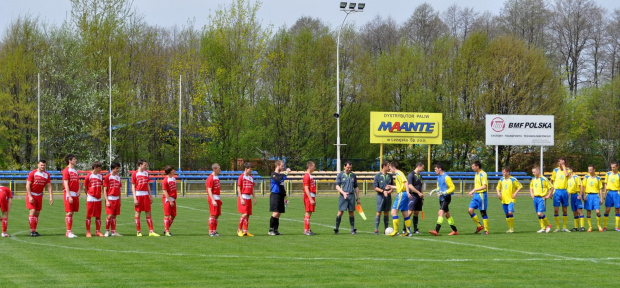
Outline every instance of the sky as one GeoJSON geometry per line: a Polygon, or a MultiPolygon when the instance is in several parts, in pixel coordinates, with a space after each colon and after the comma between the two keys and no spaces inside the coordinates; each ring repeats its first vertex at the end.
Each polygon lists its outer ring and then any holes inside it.
{"type": "MultiPolygon", "coordinates": [[[[223,5],[229,5],[233,0],[133,0],[133,5],[147,23],[164,27],[182,26],[187,24],[189,19],[193,19],[197,28],[206,25],[208,15],[223,5]]],[[[438,11],[442,12],[455,3],[461,7],[469,7],[480,13],[488,11],[495,15],[499,14],[505,0],[365,0],[366,6],[363,13],[356,13],[349,16],[347,20],[359,26],[368,22],[378,15],[384,18],[391,17],[400,24],[406,21],[412,14],[416,7],[425,2],[429,3],[438,11]]],[[[298,19],[303,16],[308,16],[321,19],[331,27],[335,27],[341,23],[346,13],[339,10],[339,1],[333,0],[262,0],[262,5],[258,13],[258,18],[262,20],[262,25],[273,25],[276,29],[284,25],[290,27],[298,19]]],[[[38,17],[42,22],[59,25],[70,16],[71,5],[69,0],[0,0],[0,36],[12,21],[23,15],[30,15],[38,17]]],[[[609,11],[620,8],[620,0],[597,0],[598,4],[609,11]]]]}

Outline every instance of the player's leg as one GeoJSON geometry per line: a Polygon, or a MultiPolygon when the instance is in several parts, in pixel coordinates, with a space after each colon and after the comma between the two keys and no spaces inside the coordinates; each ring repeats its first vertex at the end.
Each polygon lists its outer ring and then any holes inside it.
{"type": "Polygon", "coordinates": [[[412,235],[412,231],[411,229],[412,225],[412,221],[410,217],[410,214],[408,208],[403,208],[407,210],[401,210],[404,220],[404,221],[406,232],[403,234],[401,234],[405,236],[409,235],[412,235]]]}
{"type": "Polygon", "coordinates": [[[488,235],[489,233],[489,222],[487,214],[487,210],[488,202],[487,193],[485,192],[480,194],[479,195],[481,203],[480,210],[480,211],[483,221],[484,231],[483,235],[488,235]]]}
{"type": "Polygon", "coordinates": [[[562,231],[566,232],[570,232],[567,228],[568,215],[567,212],[568,205],[567,197],[564,197],[563,200],[564,200],[562,204],[563,205],[562,208],[562,231]]]}
{"type": "MultiPolygon", "coordinates": [[[[73,205],[72,200],[74,202],[73,197],[69,198],[66,197],[63,199],[65,211],[66,232],[66,237],[70,237],[72,233],[73,215],[73,205]],[[68,200],[71,199],[71,201],[68,200]]],[[[88,206],[87,208],[87,213],[88,211],[88,206]]]]}
{"type": "Polygon", "coordinates": [[[452,230],[452,232],[447,235],[458,235],[458,231],[456,225],[455,227],[455,222],[453,216],[452,218],[449,212],[446,213],[446,218],[448,223],[450,226],[452,230]]]}
{"type": "Polygon", "coordinates": [[[475,233],[478,233],[484,229],[482,225],[479,220],[479,217],[475,214],[475,210],[481,208],[480,205],[481,204],[480,197],[478,193],[475,193],[469,204],[468,213],[470,217],[475,224],[477,228],[476,227],[475,233]]]}
{"type": "Polygon", "coordinates": [[[101,233],[101,202],[94,202],[95,204],[94,210],[96,232],[96,236],[101,237],[105,236],[101,233]]]}
{"type": "Polygon", "coordinates": [[[254,235],[249,232],[249,219],[252,214],[253,205],[251,201],[252,200],[247,200],[248,206],[247,204],[246,211],[246,216],[244,222],[243,229],[245,236],[253,237],[254,235]]]}
{"type": "Polygon", "coordinates": [[[389,227],[389,221],[390,217],[389,216],[390,212],[389,210],[389,206],[388,206],[385,208],[389,211],[383,211],[383,215],[384,231],[389,227]]]}
{"type": "Polygon", "coordinates": [[[380,222],[380,218],[383,211],[384,201],[385,203],[385,198],[383,194],[378,193],[376,196],[376,211],[375,220],[374,225],[375,223],[375,229],[374,234],[378,236],[378,229],[380,222]]]}
{"type": "MultiPolygon", "coordinates": [[[[310,221],[312,213],[313,212],[306,211],[304,215],[304,233],[308,233],[311,231],[310,228],[310,221]]],[[[376,221],[375,222],[377,223],[375,223],[377,227],[378,222],[376,221]]],[[[378,218],[377,216],[376,218],[378,218]]]]}
{"type": "MultiPolygon", "coordinates": [[[[615,231],[620,232],[619,223],[620,225],[620,208],[615,208],[615,213],[616,211],[615,218],[615,231]]],[[[620,203],[616,203],[616,206],[620,206],[620,203]]]]}
{"type": "Polygon", "coordinates": [[[356,234],[355,221],[354,212],[355,210],[356,200],[354,195],[349,195],[348,199],[347,197],[348,205],[349,216],[350,228],[351,234],[355,235],[356,234]]]}
{"type": "MultiPolygon", "coordinates": [[[[135,207],[135,214],[134,212],[135,223],[137,234],[138,237],[142,236],[141,229],[141,213],[140,202],[138,199],[138,203],[135,207]]],[[[139,195],[138,197],[140,197],[139,195]]]]}
{"type": "Polygon", "coordinates": [[[420,210],[414,210],[413,213],[413,222],[414,234],[420,234],[418,225],[419,221],[419,214],[420,210]]]}
{"type": "MultiPolygon", "coordinates": [[[[429,233],[437,237],[444,219],[444,210],[440,209],[438,212],[438,218],[436,224],[436,228],[433,230],[429,231],[429,233]]],[[[442,206],[440,203],[440,207],[442,206]]],[[[443,202],[442,200],[441,202],[443,202]]]]}
{"type": "MultiPolygon", "coordinates": [[[[605,203],[606,206],[604,215],[603,220],[603,224],[602,226],[604,231],[608,230],[607,229],[608,223],[609,213],[611,209],[611,205],[608,206],[608,202],[607,199],[612,198],[608,195],[607,195],[605,203]]],[[[611,202],[610,200],[609,202],[611,202]]]]}
{"type": "MultiPolygon", "coordinates": [[[[7,208],[5,211],[2,211],[2,220],[1,218],[2,224],[2,237],[9,237],[11,236],[7,233],[8,223],[8,216],[9,212],[7,208]]],[[[2,210],[4,210],[3,208],[2,210]]]]}
{"type": "Polygon", "coordinates": [[[149,228],[149,236],[154,236],[156,237],[160,235],[154,232],[152,216],[151,211],[151,203],[150,196],[141,196],[142,204],[141,202],[142,209],[145,213],[145,216],[147,224],[149,228]]]}

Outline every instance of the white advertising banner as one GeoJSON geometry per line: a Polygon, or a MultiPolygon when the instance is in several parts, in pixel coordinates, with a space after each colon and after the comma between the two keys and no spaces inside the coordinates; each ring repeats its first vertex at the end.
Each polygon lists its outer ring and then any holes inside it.
{"type": "Polygon", "coordinates": [[[496,115],[488,114],[486,117],[486,145],[533,146],[554,146],[554,115],[496,115]]]}

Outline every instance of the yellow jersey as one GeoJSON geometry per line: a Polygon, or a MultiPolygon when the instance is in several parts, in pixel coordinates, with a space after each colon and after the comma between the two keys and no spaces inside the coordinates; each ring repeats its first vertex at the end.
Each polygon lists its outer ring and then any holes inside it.
{"type": "Polygon", "coordinates": [[[569,176],[572,171],[570,169],[566,168],[566,174],[563,170],[562,172],[559,167],[554,169],[552,173],[551,180],[553,181],[553,185],[554,189],[567,189],[568,185],[568,179],[570,177],[565,175],[568,174],[569,176]]]}
{"type": "Polygon", "coordinates": [[[620,172],[619,174],[615,174],[611,171],[607,173],[606,181],[605,182],[607,191],[616,191],[620,190],[620,172]]]}
{"type": "Polygon", "coordinates": [[[406,187],[407,179],[402,171],[398,170],[396,173],[394,178],[394,182],[396,186],[396,191],[397,193],[401,193],[406,191],[406,187]]]}
{"type": "Polygon", "coordinates": [[[516,202],[516,199],[513,199],[512,197],[516,190],[524,187],[520,183],[515,177],[511,177],[507,179],[502,177],[498,182],[497,189],[500,191],[502,204],[508,204],[516,202]]]}
{"type": "Polygon", "coordinates": [[[590,194],[598,194],[603,187],[603,183],[599,176],[594,176],[586,175],[583,180],[583,183],[585,187],[585,193],[590,194]]]}
{"type": "Polygon", "coordinates": [[[569,194],[573,194],[580,193],[582,184],[580,177],[578,175],[574,175],[568,179],[568,190],[569,194]]]}
{"type": "Polygon", "coordinates": [[[487,187],[487,189],[485,189],[477,191],[477,193],[480,193],[487,192],[488,186],[488,181],[486,172],[482,170],[481,170],[477,173],[476,173],[474,181],[474,189],[477,189],[481,187],[486,185],[487,187]]]}
{"type": "Polygon", "coordinates": [[[531,180],[530,185],[530,189],[532,189],[534,196],[543,197],[547,195],[548,191],[551,187],[550,183],[545,176],[541,176],[538,178],[533,177],[531,180]]]}

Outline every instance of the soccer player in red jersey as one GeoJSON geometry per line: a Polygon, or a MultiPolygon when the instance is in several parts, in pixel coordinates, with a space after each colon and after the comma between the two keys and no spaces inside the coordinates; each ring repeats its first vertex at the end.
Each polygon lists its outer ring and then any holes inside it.
{"type": "Polygon", "coordinates": [[[87,196],[86,225],[86,237],[92,237],[90,230],[92,217],[94,217],[96,222],[96,236],[103,237],[105,236],[101,233],[101,199],[103,179],[102,175],[100,173],[102,166],[100,162],[96,161],[92,165],[92,172],[88,174],[84,181],[84,185],[87,196]]]}
{"type": "Polygon", "coordinates": [[[153,231],[153,224],[151,216],[151,206],[153,199],[151,192],[151,188],[149,184],[150,180],[148,172],[148,163],[143,159],[138,160],[138,170],[133,172],[131,179],[135,210],[135,221],[138,237],[142,237],[140,220],[141,212],[145,212],[146,219],[149,229],[149,236],[153,236],[157,237],[160,235],[153,231]]]}
{"type": "Polygon", "coordinates": [[[74,154],[67,154],[65,159],[67,166],[62,172],[63,192],[63,196],[66,215],[65,219],[66,225],[66,237],[71,238],[78,238],[71,230],[72,228],[73,213],[79,212],[79,203],[80,189],[79,176],[75,168],[77,160],[74,154]]]}
{"type": "Polygon", "coordinates": [[[173,222],[176,216],[176,205],[175,200],[177,197],[176,179],[174,177],[176,170],[169,165],[165,167],[165,171],[166,175],[162,181],[162,188],[164,197],[162,197],[162,200],[164,212],[164,220],[165,236],[172,236],[172,234],[168,231],[173,222]]]}
{"type": "Polygon", "coordinates": [[[37,168],[29,173],[26,184],[27,196],[26,207],[29,211],[30,237],[37,237],[41,235],[36,230],[40,213],[42,206],[42,200],[44,189],[47,188],[49,195],[49,201],[50,205],[53,205],[53,195],[50,175],[45,171],[46,167],[46,160],[42,159],[38,161],[37,168]]]}
{"type": "Polygon", "coordinates": [[[104,187],[104,195],[106,207],[106,212],[107,216],[106,221],[106,231],[104,235],[105,237],[114,236],[123,236],[116,232],[116,218],[120,213],[120,208],[121,204],[120,199],[120,190],[122,186],[121,179],[119,175],[120,168],[120,164],[116,162],[112,162],[110,166],[111,172],[104,179],[103,185],[104,187]],[[110,232],[110,227],[111,229],[111,235],[110,232]]]}
{"type": "Polygon", "coordinates": [[[308,161],[306,173],[303,178],[304,204],[305,208],[304,227],[304,234],[309,236],[313,236],[316,234],[310,230],[310,219],[312,214],[315,210],[316,187],[314,179],[311,174],[315,171],[315,163],[312,161],[308,161]]]}
{"type": "Polygon", "coordinates": [[[1,217],[2,225],[2,230],[1,237],[10,237],[10,236],[7,232],[8,220],[8,216],[11,205],[12,199],[13,197],[12,192],[9,188],[2,186],[0,186],[0,210],[2,213],[2,219],[1,217]]]}
{"type": "Polygon", "coordinates": [[[256,201],[255,194],[253,189],[255,184],[252,175],[251,175],[253,168],[252,164],[247,161],[244,165],[244,173],[239,176],[237,183],[239,191],[238,204],[238,213],[242,214],[240,218],[237,234],[239,237],[248,236],[253,237],[254,235],[248,232],[249,220],[249,216],[252,215],[252,204],[256,205],[256,201]]]}
{"type": "Polygon", "coordinates": [[[209,222],[209,236],[214,237],[221,236],[217,231],[218,218],[221,214],[221,210],[222,202],[220,198],[220,182],[218,176],[220,172],[220,167],[218,163],[214,163],[211,168],[212,168],[212,174],[207,178],[206,183],[208,198],[210,215],[209,222]]]}

